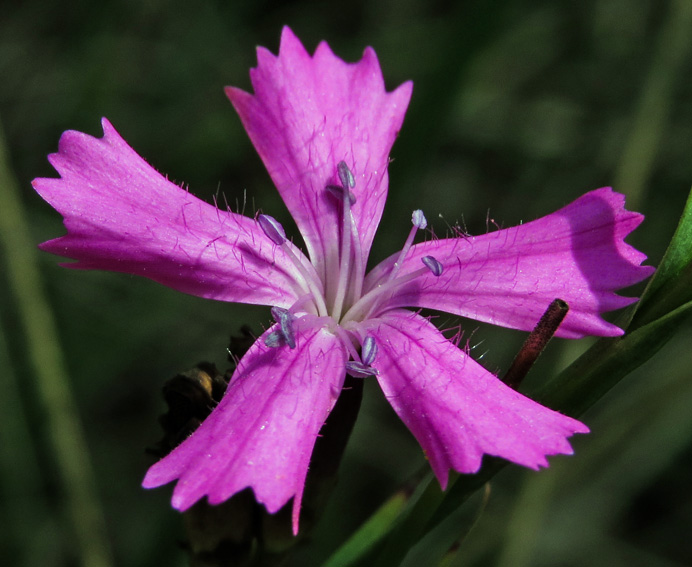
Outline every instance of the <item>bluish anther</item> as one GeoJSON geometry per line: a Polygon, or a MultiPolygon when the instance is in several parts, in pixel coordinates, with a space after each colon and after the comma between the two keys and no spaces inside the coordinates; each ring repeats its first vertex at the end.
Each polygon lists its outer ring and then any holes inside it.
{"type": "Polygon", "coordinates": [[[377,354],[377,345],[375,339],[371,335],[367,335],[364,340],[362,344],[361,359],[363,364],[367,366],[371,366],[375,359],[377,354]]]}
{"type": "Polygon", "coordinates": [[[271,310],[272,315],[276,322],[280,324],[280,329],[287,345],[292,349],[296,346],[294,329],[293,326],[293,320],[294,318],[292,313],[286,309],[278,307],[272,307],[271,310]]]}
{"type": "Polygon", "coordinates": [[[285,232],[281,224],[275,219],[269,215],[261,214],[258,217],[258,221],[265,235],[271,239],[276,245],[282,245],[286,240],[285,232]]]}
{"type": "Polygon", "coordinates": [[[287,344],[292,349],[296,347],[295,334],[293,324],[294,316],[289,310],[278,307],[272,307],[271,312],[274,319],[279,325],[279,329],[269,334],[265,339],[265,345],[271,348],[278,347],[287,344]]]}
{"type": "Polygon", "coordinates": [[[434,276],[439,277],[443,272],[443,266],[437,259],[432,256],[426,256],[421,258],[421,260],[426,267],[432,272],[434,276]]]}
{"type": "Polygon", "coordinates": [[[346,373],[355,378],[366,378],[373,375],[377,375],[377,370],[360,362],[352,361],[346,362],[346,373]]]}
{"type": "Polygon", "coordinates": [[[285,338],[280,329],[269,334],[265,337],[264,342],[266,346],[272,348],[276,348],[284,345],[286,342],[285,338]]]}
{"type": "Polygon", "coordinates": [[[377,370],[371,366],[375,359],[377,354],[377,345],[375,339],[371,335],[367,335],[362,343],[361,356],[361,362],[353,361],[346,362],[346,370],[349,375],[356,378],[364,378],[378,374],[377,370]]]}
{"type": "Polygon", "coordinates": [[[355,188],[355,178],[348,166],[344,161],[340,161],[337,165],[337,169],[338,175],[343,187],[347,189],[355,188]]]}

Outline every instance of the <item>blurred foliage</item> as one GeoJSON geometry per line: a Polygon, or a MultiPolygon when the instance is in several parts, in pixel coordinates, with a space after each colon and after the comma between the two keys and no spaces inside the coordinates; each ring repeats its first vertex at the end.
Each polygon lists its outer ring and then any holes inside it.
{"type": "MultiPolygon", "coordinates": [[[[544,215],[591,189],[613,183],[647,219],[629,240],[658,263],[675,227],[692,180],[692,81],[689,46],[692,29],[687,1],[599,0],[572,2],[501,0],[379,0],[339,2],[108,0],[100,2],[4,1],[0,32],[0,114],[33,245],[63,233],[60,217],[30,189],[31,178],[55,175],[46,160],[64,129],[76,129],[100,136],[99,118],[106,115],[127,141],[153,165],[207,201],[220,194],[233,206],[247,198],[246,211],[261,207],[290,227],[290,220],[221,88],[228,83],[249,88],[248,69],[255,65],[254,45],[277,49],[281,26],[288,23],[311,51],[322,38],[346,60],[357,60],[366,44],[376,48],[389,88],[412,78],[415,93],[390,167],[390,197],[372,255],[375,262],[401,246],[412,208],[423,208],[439,234],[458,221],[473,234],[544,215]]],[[[493,481],[485,512],[475,521],[480,497],[460,511],[460,533],[472,527],[455,558],[463,565],[641,565],[666,567],[692,564],[692,489],[692,412],[688,326],[659,355],[619,385],[584,417],[593,434],[574,439],[575,456],[555,458],[550,470],[535,474],[510,466],[493,481]]],[[[125,275],[67,271],[51,255],[37,256],[58,332],[53,338],[63,355],[83,427],[115,565],[185,565],[180,517],[168,505],[169,490],[144,491],[138,486],[149,461],[143,450],[161,436],[156,417],[165,410],[159,391],[166,380],[203,359],[223,364],[228,338],[247,323],[257,331],[270,320],[268,310],[203,301],[125,275]]],[[[19,311],[6,275],[3,242],[0,299],[2,386],[0,456],[0,561],[3,565],[60,567],[79,564],[80,558],[65,510],[67,496],[61,482],[33,365],[49,363],[31,358],[19,311]]],[[[318,565],[408,479],[426,463],[416,443],[388,407],[375,384],[367,382],[362,410],[342,467],[339,486],[311,541],[298,550],[289,565],[318,565]]],[[[465,321],[466,336],[491,371],[506,369],[523,339],[522,334],[465,321]]],[[[546,381],[590,344],[586,341],[553,343],[526,382],[529,388],[546,381]]]]}

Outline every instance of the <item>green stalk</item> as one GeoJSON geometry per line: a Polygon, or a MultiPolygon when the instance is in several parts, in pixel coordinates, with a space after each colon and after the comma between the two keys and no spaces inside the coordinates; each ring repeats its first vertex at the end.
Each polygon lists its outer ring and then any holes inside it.
{"type": "Polygon", "coordinates": [[[672,101],[676,85],[686,76],[685,70],[692,44],[689,37],[692,26],[692,3],[688,0],[673,0],[669,5],[667,18],[660,32],[655,52],[650,65],[650,70],[635,110],[634,121],[615,176],[614,187],[628,195],[628,209],[633,210],[640,210],[646,187],[658,153],[672,106],[672,101]]]}
{"type": "Polygon", "coordinates": [[[65,497],[67,513],[75,534],[78,548],[76,553],[84,567],[107,567],[112,565],[111,552],[107,541],[104,517],[96,492],[96,484],[83,429],[73,397],[62,353],[58,342],[56,324],[42,285],[35,244],[32,240],[20,198],[18,185],[11,171],[3,132],[0,125],[0,240],[4,246],[5,270],[15,306],[22,325],[42,412],[45,416],[45,431],[51,444],[65,497]]]}

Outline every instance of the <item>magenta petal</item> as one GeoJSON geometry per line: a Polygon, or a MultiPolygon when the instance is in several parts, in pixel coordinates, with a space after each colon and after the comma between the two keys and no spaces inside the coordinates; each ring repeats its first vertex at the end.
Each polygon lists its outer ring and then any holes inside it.
{"type": "Polygon", "coordinates": [[[479,469],[483,454],[496,456],[533,469],[548,465],[546,455],[573,453],[567,438],[575,433],[588,433],[588,428],[578,421],[549,409],[512,390],[442,335],[428,320],[414,313],[401,310],[395,310],[364,325],[376,339],[379,346],[377,359],[372,365],[379,371],[378,380],[389,402],[420,443],[442,487],[446,487],[449,468],[465,473],[474,473],[479,469]]]}
{"type": "MultiPolygon", "coordinates": [[[[151,167],[127,145],[108,121],[103,119],[104,138],[98,139],[76,131],[66,131],[60,139],[59,152],[48,157],[62,178],[38,178],[32,183],[42,197],[63,215],[68,235],[41,244],[41,249],[77,260],[66,266],[74,268],[111,270],[144,276],[175,289],[205,298],[248,303],[289,306],[304,293],[295,284],[297,271],[284,252],[269,239],[253,219],[218,209],[170,182],[151,167]]],[[[306,258],[294,248],[307,270],[313,270],[306,258]]]]}
{"type": "Polygon", "coordinates": [[[210,504],[219,504],[247,487],[252,488],[258,502],[264,504],[271,514],[277,511],[294,497],[294,532],[297,532],[299,510],[310,458],[318,433],[339,395],[345,375],[346,352],[342,342],[326,330],[311,328],[298,333],[296,348],[268,348],[263,341],[267,334],[276,330],[275,326],[258,339],[241,361],[221,402],[195,433],[170,454],[150,468],[143,482],[144,488],[155,488],[178,478],[172,500],[173,507],[184,511],[206,495],[210,504]]]}
{"type": "MultiPolygon", "coordinates": [[[[603,320],[599,314],[626,306],[637,299],[619,296],[613,291],[638,283],[651,275],[655,268],[641,265],[646,256],[624,242],[624,238],[640,224],[644,216],[624,210],[624,196],[605,187],[588,193],[554,213],[528,223],[478,236],[463,236],[426,242],[413,246],[402,266],[400,275],[419,270],[422,256],[433,255],[442,265],[445,271],[438,277],[426,272],[399,290],[383,308],[408,306],[432,308],[507,327],[531,330],[553,299],[560,298],[569,304],[570,310],[557,333],[560,337],[577,338],[587,335],[613,336],[623,334],[619,328],[603,320]]],[[[396,255],[378,265],[368,277],[367,286],[373,288],[386,275],[396,255]]]]}
{"type": "Polygon", "coordinates": [[[342,159],[354,174],[356,203],[352,208],[361,240],[363,264],[367,259],[373,237],[380,220],[387,192],[389,151],[401,126],[411,93],[412,83],[405,83],[392,93],[386,93],[381,71],[374,51],[368,47],[359,63],[348,64],[334,55],[326,43],[321,43],[312,58],[289,28],[283,29],[279,55],[275,56],[263,48],[258,48],[258,66],[250,72],[255,95],[228,86],[226,91],[250,137],[304,237],[309,253],[321,276],[325,276],[325,258],[334,254],[340,224],[335,200],[325,188],[329,184],[338,183],[337,165],[342,159]]]}

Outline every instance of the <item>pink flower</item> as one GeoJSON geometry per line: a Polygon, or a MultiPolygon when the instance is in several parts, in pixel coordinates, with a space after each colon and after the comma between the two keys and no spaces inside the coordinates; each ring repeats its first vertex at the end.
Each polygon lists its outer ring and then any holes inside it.
{"type": "Polygon", "coordinates": [[[503,384],[447,338],[427,319],[402,307],[431,308],[516,329],[530,330],[554,298],[565,299],[571,309],[556,335],[575,339],[587,335],[616,336],[623,332],[599,315],[634,302],[613,292],[649,277],[654,268],[639,266],[645,257],[623,241],[643,218],[624,209],[624,198],[607,187],[591,192],[552,214],[532,222],[475,237],[463,235],[413,244],[414,235],[428,225],[421,210],[413,212],[411,232],[403,248],[365,275],[365,266],[387,193],[390,149],[399,131],[413,89],[410,81],[387,94],[375,52],[368,47],[359,63],[347,64],[335,56],[324,42],[311,57],[289,29],[284,28],[278,57],[259,47],[257,67],[250,72],[255,95],[230,87],[226,91],[304,238],[307,256],[287,239],[279,222],[264,214],[252,219],[202,202],[155,171],[126,144],[106,119],[101,140],[72,130],[62,135],[58,152],[48,157],[61,178],[34,180],[34,188],[64,216],[67,235],[42,244],[41,249],[77,260],[71,268],[113,270],[144,276],[181,291],[206,298],[271,306],[275,321],[241,360],[222,401],[196,432],[146,473],[144,487],[156,487],[177,479],[172,505],[183,511],[205,496],[214,505],[249,487],[272,514],[292,499],[296,532],[304,484],[316,436],[339,396],[346,373],[359,377],[375,375],[395,411],[420,442],[443,488],[450,468],[468,474],[478,470],[485,453],[536,469],[547,464],[546,455],[572,453],[567,436],[589,431],[582,423],[543,407],[503,384]]]}

